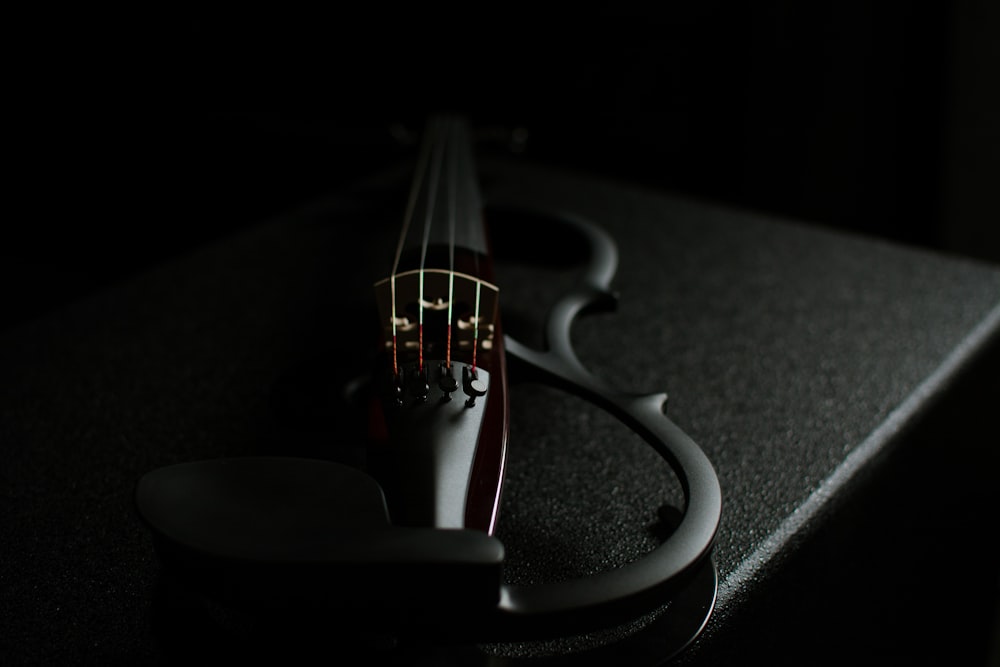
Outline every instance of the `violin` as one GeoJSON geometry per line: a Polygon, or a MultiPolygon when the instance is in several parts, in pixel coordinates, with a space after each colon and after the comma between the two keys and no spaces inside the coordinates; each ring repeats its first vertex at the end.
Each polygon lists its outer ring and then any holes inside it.
{"type": "Polygon", "coordinates": [[[565,636],[621,624],[681,598],[695,579],[709,577],[710,597],[690,619],[670,621],[680,628],[675,650],[689,643],[703,627],[714,601],[715,581],[710,555],[721,515],[721,491],[714,467],[699,447],[664,414],[666,394],[629,394],[609,389],[582,364],[573,349],[569,332],[581,313],[614,307],[611,285],[618,259],[614,241],[600,225],[559,212],[560,221],[584,240],[590,257],[580,282],[558,300],[545,322],[545,349],[534,349],[503,333],[503,291],[495,276],[482,199],[476,184],[469,128],[461,117],[438,116],[428,121],[389,274],[375,280],[373,292],[379,315],[378,363],[367,386],[368,443],[365,464],[357,467],[322,459],[275,456],[204,460],[167,466],[147,473],[136,483],[135,502],[165,568],[183,585],[208,598],[275,618],[296,614],[319,618],[348,618],[350,627],[365,628],[375,621],[396,637],[430,637],[442,642],[510,641],[565,636]],[[666,540],[636,562],[588,577],[554,583],[515,585],[503,582],[504,546],[496,534],[505,473],[510,422],[508,370],[572,393],[607,411],[648,443],[673,469],[684,491],[685,505],[666,540]]]}

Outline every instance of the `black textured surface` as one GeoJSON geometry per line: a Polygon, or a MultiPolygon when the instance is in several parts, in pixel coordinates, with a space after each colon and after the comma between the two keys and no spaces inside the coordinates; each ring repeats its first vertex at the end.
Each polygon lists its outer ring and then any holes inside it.
{"type": "MultiPolygon", "coordinates": [[[[178,656],[183,637],[153,621],[158,562],[131,505],[132,486],[144,472],[167,463],[238,454],[319,455],[351,460],[357,419],[340,397],[342,386],[366,370],[367,359],[348,346],[366,345],[374,333],[370,286],[391,248],[401,202],[376,183],[220,242],[4,335],[0,349],[0,427],[3,541],[0,652],[4,663],[37,662],[162,663],[178,656]]],[[[718,647],[754,624],[746,615],[758,600],[783,589],[782,576],[824,563],[804,556],[819,523],[855,490],[858,471],[886,469],[885,456],[912,441],[910,425],[961,375],[962,361],[997,343],[1000,272],[990,267],[569,175],[494,164],[483,182],[488,198],[528,201],[576,212],[607,226],[618,242],[622,261],[615,283],[622,296],[618,312],[582,319],[573,334],[582,361],[617,388],[671,393],[669,413],[715,462],[724,492],[724,514],[716,549],[720,580],[720,606],[688,661],[718,657],[718,647]]],[[[509,578],[521,581],[563,578],[628,562],[656,544],[658,506],[681,499],[668,469],[624,428],[572,398],[532,385],[513,389],[509,478],[498,532],[509,552],[509,578]]],[[[507,260],[498,267],[509,329],[524,331],[558,292],[539,289],[551,271],[507,260]]],[[[996,492],[984,491],[967,508],[966,520],[976,527],[996,509],[996,492]]],[[[945,438],[916,449],[947,459],[949,451],[980,455],[964,435],[963,448],[945,438]]],[[[996,572],[997,547],[975,541],[987,583],[996,572]]],[[[830,596],[829,576],[790,577],[803,599],[813,584],[830,596]]],[[[904,554],[873,553],[879,568],[908,573],[904,554]]],[[[537,235],[543,256],[563,254],[563,240],[537,235]]],[[[849,524],[829,542],[842,548],[860,538],[849,524]]],[[[783,638],[772,626],[755,633],[769,651],[783,638]]],[[[853,612],[834,598],[826,607],[849,617],[853,612]]],[[[928,492],[928,498],[953,493],[944,485],[928,492]]],[[[961,413],[967,425],[987,415],[961,413]]]]}

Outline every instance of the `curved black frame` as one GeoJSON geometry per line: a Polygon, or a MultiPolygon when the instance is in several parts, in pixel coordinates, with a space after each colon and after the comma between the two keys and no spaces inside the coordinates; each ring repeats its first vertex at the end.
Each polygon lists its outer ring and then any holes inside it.
{"type": "MultiPolygon", "coordinates": [[[[642,613],[662,603],[669,592],[684,584],[690,575],[710,554],[721,517],[722,501],[721,490],[715,470],[702,449],[663,413],[667,394],[634,394],[608,391],[582,364],[573,350],[570,337],[573,321],[584,310],[611,309],[617,301],[609,286],[619,263],[614,240],[596,224],[569,213],[521,209],[534,215],[542,213],[569,226],[585,237],[592,253],[581,284],[558,301],[548,316],[545,329],[547,350],[535,350],[506,335],[505,340],[507,355],[532,367],[543,379],[608,411],[651,445],[671,466],[682,486],[686,503],[681,521],[667,540],[644,557],[620,568],[575,580],[537,585],[503,585],[498,610],[498,630],[505,628],[517,634],[529,627],[580,631],[582,626],[596,626],[621,621],[624,615],[642,613]]],[[[503,209],[517,213],[517,207],[502,205],[503,209]]]]}

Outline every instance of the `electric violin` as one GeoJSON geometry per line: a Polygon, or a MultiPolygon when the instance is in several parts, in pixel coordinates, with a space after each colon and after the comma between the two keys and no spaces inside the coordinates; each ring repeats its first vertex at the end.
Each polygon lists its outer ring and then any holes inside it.
{"type": "MultiPolygon", "coordinates": [[[[374,289],[380,320],[379,364],[366,388],[369,441],[365,464],[355,467],[324,460],[287,457],[250,457],[182,463],[152,471],[138,481],[135,496],[139,514],[151,532],[165,569],[180,581],[212,599],[275,616],[306,611],[316,618],[347,617],[350,627],[364,628],[376,618],[395,636],[430,637],[443,642],[513,641],[575,634],[625,623],[679,598],[693,579],[706,569],[721,514],[721,492],[714,469],[702,450],[664,414],[666,394],[641,395],[617,392],[606,387],[579,361],[569,338],[574,319],[585,311],[614,307],[611,285],[618,261],[614,241],[600,226],[572,215],[557,216],[586,242],[590,257],[580,284],[559,299],[545,323],[545,349],[534,349],[504,334],[501,322],[503,292],[495,277],[467,124],[460,118],[440,115],[428,122],[389,275],[376,279],[374,289]],[[581,579],[532,585],[509,585],[503,580],[504,546],[495,535],[505,474],[510,416],[508,366],[511,372],[549,383],[603,408],[644,439],[673,469],[684,491],[685,505],[668,538],[645,556],[619,568],[581,579]]],[[[699,633],[711,609],[711,602],[684,628],[677,649],[699,633]]]]}

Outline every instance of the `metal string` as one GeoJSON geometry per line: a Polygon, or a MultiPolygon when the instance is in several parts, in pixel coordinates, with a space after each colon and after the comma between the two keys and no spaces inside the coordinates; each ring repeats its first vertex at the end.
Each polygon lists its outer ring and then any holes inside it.
{"type": "MultiPolygon", "coordinates": [[[[428,196],[421,249],[420,270],[419,274],[418,325],[419,347],[419,370],[423,372],[424,352],[424,275],[426,258],[436,201],[437,192],[440,186],[441,166],[445,147],[444,142],[438,140],[435,146],[431,169],[432,173],[428,196]]],[[[436,128],[434,134],[441,134],[440,128],[436,128]]]]}
{"type": "Polygon", "coordinates": [[[446,368],[451,369],[452,320],[453,316],[455,264],[455,241],[456,219],[458,214],[457,207],[458,174],[457,167],[456,153],[458,145],[457,136],[459,129],[458,123],[452,123],[452,130],[453,137],[450,145],[449,172],[449,285],[446,353],[446,368]]]}
{"type": "Polygon", "coordinates": [[[393,357],[393,371],[397,378],[399,374],[398,361],[397,332],[396,287],[396,278],[402,253],[426,172],[431,153],[432,139],[431,133],[429,131],[423,142],[414,180],[411,186],[401,231],[390,276],[390,287],[393,357]]]}

